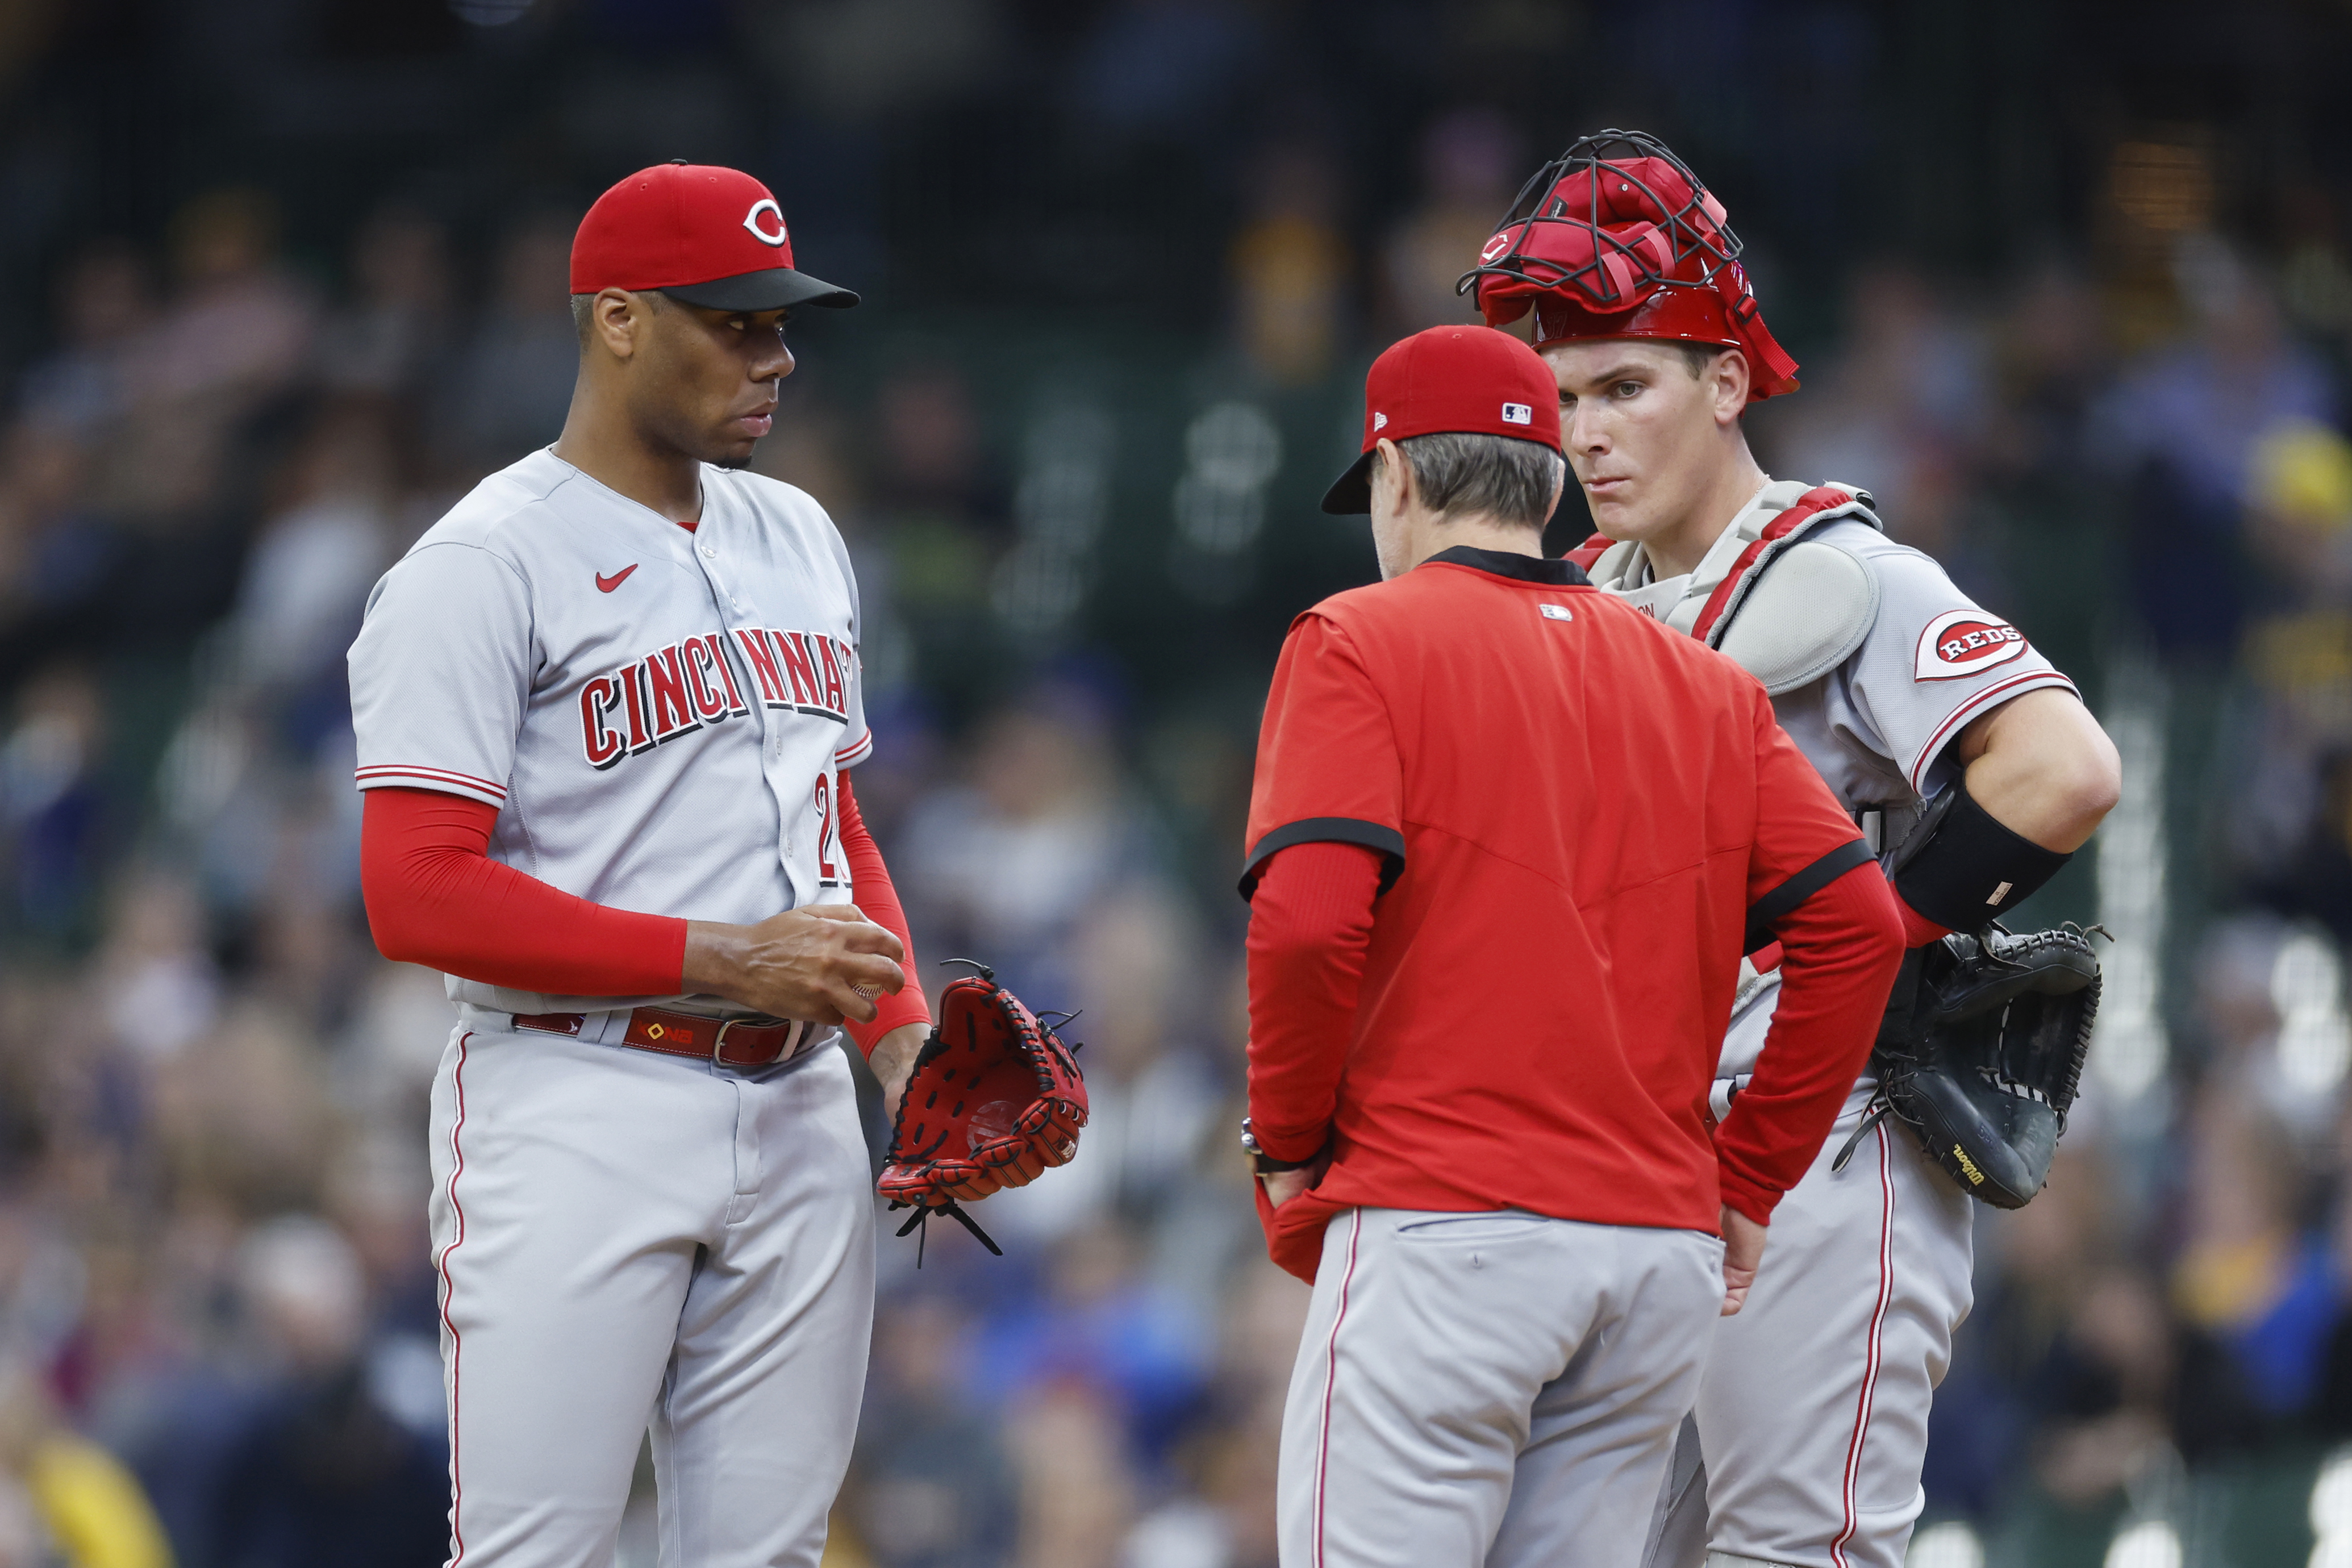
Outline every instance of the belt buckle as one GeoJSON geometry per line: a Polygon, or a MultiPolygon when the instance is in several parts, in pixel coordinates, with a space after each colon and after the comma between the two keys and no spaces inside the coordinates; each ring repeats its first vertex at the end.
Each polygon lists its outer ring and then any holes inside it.
{"type": "Polygon", "coordinates": [[[723,1061],[720,1055],[728,1031],[738,1024],[758,1027],[780,1025],[788,1030],[783,1044],[767,1061],[739,1064],[746,1068],[758,1068],[776,1065],[787,1058],[785,1048],[794,1044],[792,1020],[754,1016],[720,1019],[710,1058],[714,1068],[736,1066],[723,1061]]]}

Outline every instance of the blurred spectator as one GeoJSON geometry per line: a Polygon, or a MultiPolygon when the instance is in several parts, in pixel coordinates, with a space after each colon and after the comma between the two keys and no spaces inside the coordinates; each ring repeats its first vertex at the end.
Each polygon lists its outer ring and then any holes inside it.
{"type": "Polygon", "coordinates": [[[1043,1300],[1009,1301],[982,1325],[974,1341],[968,1376],[976,1394],[994,1403],[1013,1403],[1025,1394],[1053,1401],[1055,1391],[1086,1390],[1087,1410],[1116,1421],[1116,1444],[1126,1463],[1159,1464],[1164,1459],[1205,1388],[1212,1351],[1203,1324],[1158,1290],[1139,1272],[1137,1248],[1124,1226],[1098,1223],[1069,1233],[1055,1245],[1043,1300]]]}
{"type": "Polygon", "coordinates": [[[0,1564],[16,1568],[170,1568],[174,1560],[163,1531],[136,1479],[116,1458],[68,1428],[28,1370],[13,1361],[0,1366],[0,1564]]]}
{"type": "Polygon", "coordinates": [[[366,1568],[423,1568],[443,1557],[447,1543],[446,1454],[436,1426],[428,1436],[388,1413],[371,1382],[366,1356],[363,1276],[346,1242],[321,1220],[290,1216],[262,1226],[243,1247],[239,1266],[241,1283],[280,1358],[281,1370],[231,1453],[215,1510],[214,1562],[254,1568],[310,1568],[327,1563],[366,1568]]]}
{"type": "Polygon", "coordinates": [[[1043,1006],[1076,994],[1076,956],[1071,945],[1087,917],[1116,889],[1135,880],[1155,880],[1144,823],[1124,791],[1099,701],[1078,688],[1057,686],[1041,689],[1024,704],[992,714],[977,730],[963,783],[941,788],[916,808],[905,832],[905,884],[914,919],[934,953],[983,955],[1015,993],[1043,1006]]]}
{"type": "Polygon", "coordinates": [[[2179,246],[2174,273],[2193,322],[2192,334],[2130,365],[2098,413],[2099,456],[2129,488],[2127,564],[2139,615],[2165,654],[2223,658],[2232,651],[2248,594],[2242,521],[2252,450],[2263,433],[2287,420],[2330,422],[2336,414],[2336,392],[2316,357],[2286,337],[2263,282],[2225,244],[2209,235],[2192,235],[2179,246]]]}
{"type": "Polygon", "coordinates": [[[84,669],[69,665],[54,667],[19,689],[15,723],[0,741],[0,858],[8,872],[8,918],[23,931],[53,941],[75,933],[98,884],[109,805],[99,771],[105,735],[105,701],[99,685],[84,669]]]}
{"type": "Polygon", "coordinates": [[[395,475],[383,422],[362,405],[346,404],[323,409],[288,467],[278,510],[263,526],[248,556],[231,620],[236,679],[277,708],[283,742],[298,756],[309,752],[329,726],[348,725],[348,699],[342,656],[358,629],[367,594],[394,556],[390,513],[395,475]]]}
{"type": "Polygon", "coordinates": [[[877,1313],[868,1397],[859,1426],[856,1457],[845,1502],[859,1538],[878,1568],[994,1568],[1012,1560],[1020,1502],[1002,1434],[965,1390],[971,1348],[970,1326],[958,1304],[939,1295],[909,1294],[877,1313]]]}
{"type": "Polygon", "coordinates": [[[1338,226],[1339,194],[1343,178],[1319,149],[1301,144],[1276,144],[1259,153],[1251,179],[1248,216],[1233,240],[1229,258],[1237,342],[1250,365],[1279,384],[1293,385],[1317,381],[1325,374],[1342,343],[1351,260],[1348,245],[1338,226]]]}
{"type": "Polygon", "coordinates": [[[522,221],[505,236],[497,258],[492,295],[468,348],[457,362],[441,411],[439,438],[450,459],[480,473],[509,464],[535,448],[554,442],[564,423],[578,367],[579,338],[569,310],[569,256],[575,217],[543,213],[522,221]]]}
{"type": "Polygon", "coordinates": [[[2299,1177],[2294,1142],[2233,1095],[2216,1089],[2200,1097],[2190,1122],[2194,1153],[2189,1173],[2187,1235],[2174,1274],[2174,1293],[2189,1325],[2214,1337],[2230,1350],[2253,1400],[2271,1419],[2297,1415],[2316,1384],[2335,1297],[2334,1264],[2323,1241],[2304,1232],[2298,1215],[2299,1177]]]}
{"type": "Polygon", "coordinates": [[[207,946],[204,912],[192,888],[181,878],[152,870],[125,878],[112,899],[113,917],[106,943],[93,965],[103,979],[109,1020],[116,1041],[125,1049],[153,1058],[170,1058],[211,1030],[221,1004],[221,979],[207,946]]]}
{"type": "Polygon", "coordinates": [[[48,629],[66,625],[87,614],[118,553],[119,543],[107,521],[91,514],[84,502],[90,454],[68,426],[24,420],[8,428],[0,438],[0,632],[28,625],[48,629]]]}
{"type": "Polygon", "coordinates": [[[107,439],[133,400],[142,371],[133,362],[141,337],[152,328],[156,310],[148,267],[135,249],[119,241],[101,241],[88,247],[67,267],[59,288],[56,318],[61,341],[50,355],[26,371],[21,385],[20,404],[28,419],[89,438],[107,439]]]}
{"type": "Polygon", "coordinates": [[[320,382],[335,392],[401,398],[419,392],[450,346],[454,289],[446,234],[438,222],[415,208],[390,203],[373,213],[355,236],[349,262],[352,298],[323,321],[315,348],[320,382]]]}
{"type": "Polygon", "coordinates": [[[1013,1414],[1008,1428],[1021,1479],[1021,1526],[1013,1561],[1025,1568],[1118,1568],[1118,1550],[1135,1518],[1138,1483],[1128,1460],[1116,1412],[1103,1393],[1077,1381],[1060,1381],[1034,1387],[1013,1414]]]}
{"type": "Polygon", "coordinates": [[[1520,140],[1492,109],[1468,109],[1437,119],[1423,134],[1421,148],[1422,201],[1389,236],[1382,253],[1381,337],[1388,342],[1433,325],[1479,320],[1475,300],[1455,292],[1455,286],[1501,221],[1524,173],[1520,140]]]}
{"type": "Polygon", "coordinates": [[[1983,357],[1973,335],[1947,310],[1946,297],[1909,267],[1882,262],[1857,276],[1848,296],[1849,325],[1841,353],[1810,377],[1807,391],[1775,428],[1773,466],[1814,482],[1833,479],[1863,486],[1875,497],[1890,534],[1938,558],[1966,590],[1984,596],[1986,572],[1966,558],[1969,542],[1960,513],[1968,500],[1969,454],[1981,436],[1986,415],[1983,357]]]}
{"type": "Polygon", "coordinates": [[[213,419],[226,419],[285,387],[304,364],[314,326],[313,301],[277,264],[278,212],[274,198],[257,189],[233,186],[190,201],[173,219],[173,256],[178,289],[152,340],[138,357],[137,396],[142,401],[191,404],[202,399],[213,419]]]}

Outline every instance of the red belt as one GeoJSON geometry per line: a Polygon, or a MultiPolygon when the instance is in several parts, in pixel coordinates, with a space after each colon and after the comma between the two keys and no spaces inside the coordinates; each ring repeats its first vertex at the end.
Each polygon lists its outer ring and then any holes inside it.
{"type": "MultiPolygon", "coordinates": [[[[715,1066],[754,1067],[772,1065],[793,1055],[796,1036],[804,1038],[815,1029],[794,1021],[761,1017],[721,1019],[652,1007],[632,1009],[622,1044],[659,1054],[710,1060],[715,1066]]],[[[587,1016],[582,1014],[514,1015],[515,1028],[577,1037],[587,1016]]]]}

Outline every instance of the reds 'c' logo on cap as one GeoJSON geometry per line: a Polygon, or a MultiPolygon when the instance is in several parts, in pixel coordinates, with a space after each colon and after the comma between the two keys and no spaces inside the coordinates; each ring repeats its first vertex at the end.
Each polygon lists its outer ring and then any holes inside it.
{"type": "Polygon", "coordinates": [[[773,247],[782,247],[787,239],[787,231],[779,205],[772,197],[766,197],[753,203],[742,221],[742,226],[762,243],[773,247]],[[772,217],[774,225],[772,232],[762,227],[760,221],[763,215],[772,217]]]}
{"type": "Polygon", "coordinates": [[[1920,681],[1964,678],[2021,656],[2029,645],[2018,629],[1978,609],[1948,611],[1932,620],[1923,631],[1916,651],[1914,678],[1920,681]]]}

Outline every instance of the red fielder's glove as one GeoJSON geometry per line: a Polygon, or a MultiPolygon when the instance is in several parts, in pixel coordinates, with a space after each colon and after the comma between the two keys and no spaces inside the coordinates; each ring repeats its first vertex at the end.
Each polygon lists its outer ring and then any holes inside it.
{"type": "Polygon", "coordinates": [[[1024,1186],[1045,1169],[1071,1160],[1088,1114],[1087,1089],[1072,1051],[1016,997],[995,982],[992,970],[975,964],[976,973],[950,982],[942,994],[940,1019],[913,1065],[894,1125],[891,1147],[877,1187],[893,1209],[905,1206],[917,1210],[898,1234],[913,1230],[935,1212],[951,1215],[993,1252],[1001,1251],[958,1205],[1007,1187],[1024,1186]]]}

